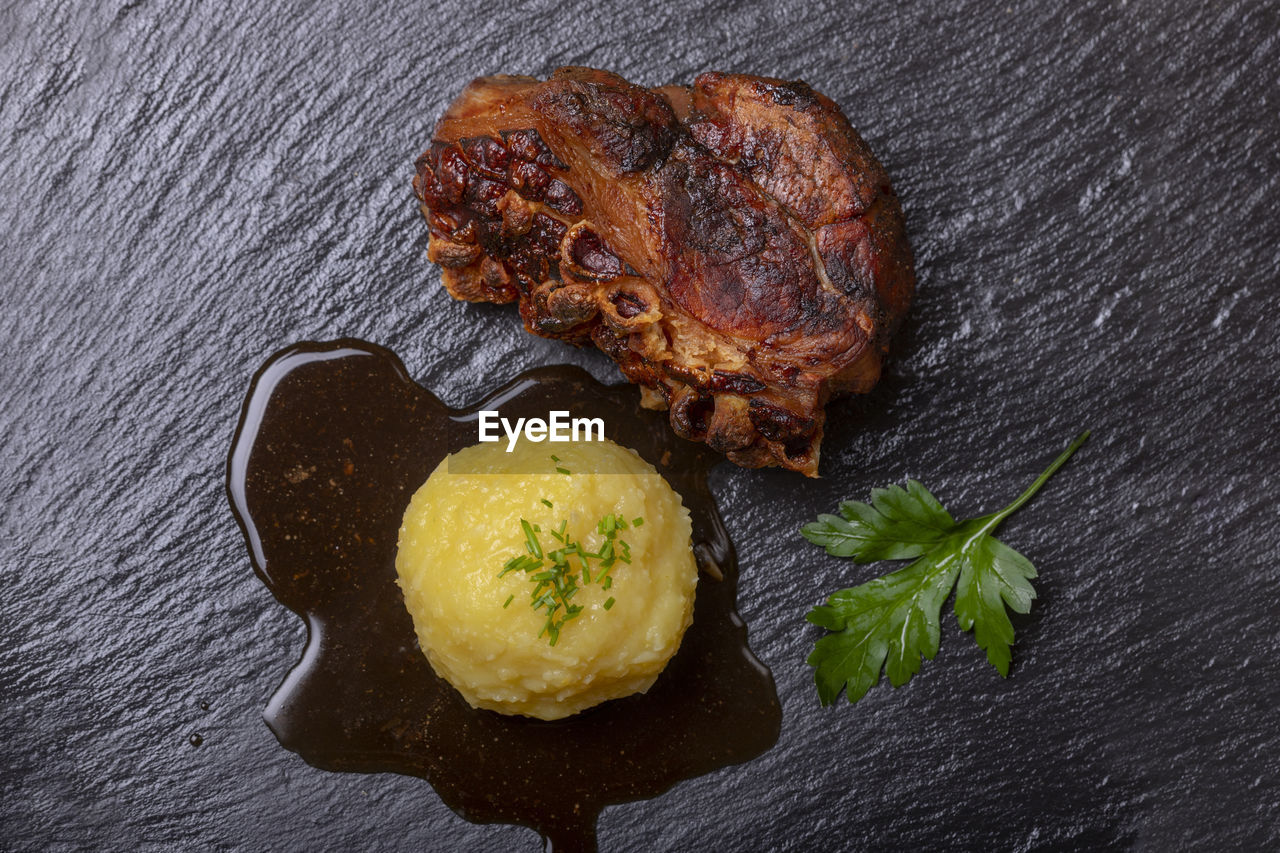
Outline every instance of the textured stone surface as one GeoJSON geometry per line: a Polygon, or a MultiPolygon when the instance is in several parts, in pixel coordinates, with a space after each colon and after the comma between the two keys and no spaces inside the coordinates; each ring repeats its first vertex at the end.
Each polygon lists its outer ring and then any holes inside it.
{"type": "Polygon", "coordinates": [[[1270,3],[913,4],[804,4],[782,14],[763,4],[524,4],[503,12],[338,4],[134,4],[17,3],[0,12],[0,342],[0,502],[0,849],[537,850],[530,830],[465,824],[418,779],[321,773],[279,747],[261,721],[261,707],[302,646],[303,628],[254,577],[223,494],[224,457],[250,374],[269,353],[295,340],[356,335],[394,348],[422,383],[459,405],[528,366],[569,361],[612,378],[606,358],[527,336],[509,309],[451,303],[425,260],[426,231],[408,191],[413,164],[438,113],[472,75],[591,63],[655,85],[716,67],[804,79],[839,102],[885,162],[902,199],[921,274],[918,300],[885,382],[868,398],[835,406],[821,481],[720,467],[712,478],[743,562],[740,607],[785,702],[782,740],[764,759],[685,783],[655,800],[607,809],[599,824],[603,850],[860,849],[1268,848],[1280,844],[1280,632],[1277,627],[1280,352],[1280,177],[1280,15],[1270,3]],[[1084,426],[1096,435],[1035,502],[1003,527],[1003,538],[1038,564],[1040,600],[1019,628],[1012,678],[1002,682],[946,609],[941,652],[907,688],[877,687],[856,707],[819,708],[802,658],[815,634],[800,617],[824,593],[875,572],[822,556],[793,533],[802,521],[874,486],[918,476],[958,515],[1001,506],[1084,426]]]}

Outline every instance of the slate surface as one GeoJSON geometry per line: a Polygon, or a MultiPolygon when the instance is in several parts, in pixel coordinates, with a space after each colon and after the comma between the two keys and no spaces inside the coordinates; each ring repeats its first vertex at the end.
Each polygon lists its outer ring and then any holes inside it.
{"type": "Polygon", "coordinates": [[[740,608],[785,703],[782,740],[765,758],[686,783],[656,800],[607,809],[599,824],[603,850],[1019,849],[1263,849],[1280,844],[1278,419],[1280,11],[1268,3],[911,4],[797,4],[790,11],[743,3],[527,3],[482,11],[470,4],[158,4],[17,3],[0,12],[0,342],[0,501],[0,849],[537,850],[530,830],[467,825],[417,779],[317,772],[277,745],[261,721],[262,706],[302,647],[303,627],[254,578],[223,493],[224,458],[250,374],[268,354],[295,340],[356,335],[394,348],[422,383],[459,405],[530,365],[572,361],[605,380],[617,374],[603,356],[528,337],[508,309],[452,304],[425,259],[426,231],[409,193],[411,166],[440,110],[472,75],[591,63],[655,85],[716,68],[804,79],[842,105],[887,165],[902,199],[919,264],[920,292],[886,381],[867,399],[836,405],[821,480],[719,467],[712,480],[743,562],[740,608]],[[1037,501],[1003,527],[1004,539],[1037,562],[1041,600],[1018,626],[1014,673],[1002,682],[946,610],[941,652],[907,688],[877,687],[856,707],[818,708],[803,657],[815,634],[800,618],[824,593],[873,573],[820,555],[793,533],[801,522],[873,487],[916,475],[959,515],[1001,506],[1084,426],[1095,436],[1037,501]]]}

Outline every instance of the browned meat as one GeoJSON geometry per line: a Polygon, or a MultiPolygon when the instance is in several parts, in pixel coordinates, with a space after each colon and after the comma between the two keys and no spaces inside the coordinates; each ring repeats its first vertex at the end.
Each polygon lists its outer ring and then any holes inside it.
{"type": "Polygon", "coordinates": [[[430,226],[429,258],[443,268],[444,285],[456,299],[518,303],[528,331],[597,347],[615,359],[628,379],[641,385],[646,406],[668,409],[676,433],[711,446],[744,467],[778,465],[816,476],[826,403],[833,393],[869,391],[879,377],[883,354],[912,297],[914,272],[899,205],[883,169],[834,103],[803,84],[744,75],[704,73],[689,87],[640,88],[609,72],[574,67],[557,70],[547,81],[511,76],[482,77],[470,83],[438,123],[430,149],[418,161],[414,187],[430,226]]]}

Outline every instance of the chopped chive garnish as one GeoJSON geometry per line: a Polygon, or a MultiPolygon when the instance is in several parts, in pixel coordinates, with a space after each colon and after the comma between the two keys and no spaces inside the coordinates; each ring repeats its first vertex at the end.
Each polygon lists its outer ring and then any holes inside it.
{"type": "Polygon", "coordinates": [[[615,603],[615,599],[612,597],[610,597],[604,602],[603,606],[606,611],[611,609],[615,603]]]}
{"type": "Polygon", "coordinates": [[[561,474],[568,475],[571,473],[568,469],[561,467],[557,466],[555,470],[561,474]]]}
{"type": "Polygon", "coordinates": [[[526,547],[531,554],[538,558],[542,558],[543,553],[532,528],[529,522],[521,518],[520,522],[526,537],[526,547]]]}
{"type": "Polygon", "coordinates": [[[503,609],[507,609],[512,602],[514,598],[514,594],[510,594],[503,606],[503,609]]]}
{"type": "MultiPolygon", "coordinates": [[[[565,624],[585,609],[583,605],[572,604],[571,600],[580,590],[593,583],[599,584],[602,589],[609,590],[613,582],[610,572],[616,562],[631,563],[631,546],[617,535],[628,528],[629,524],[621,514],[610,514],[600,518],[595,527],[601,541],[596,553],[587,550],[581,542],[575,542],[567,530],[568,519],[562,519],[555,528],[548,526],[545,532],[559,542],[561,547],[544,551],[537,535],[543,531],[542,526],[522,518],[520,522],[525,538],[525,553],[510,558],[502,567],[499,577],[515,571],[524,571],[533,585],[529,598],[531,607],[545,616],[538,638],[546,636],[550,645],[555,646],[565,624]],[[571,555],[577,555],[577,567],[570,560],[571,555]],[[593,572],[592,560],[599,561],[593,572]]],[[[611,609],[616,601],[610,596],[604,604],[605,611],[611,609]]],[[[630,527],[639,527],[644,521],[638,516],[631,522],[630,527]]],[[[505,610],[515,598],[512,593],[503,605],[505,610]]],[[[540,502],[553,509],[552,502],[544,497],[540,502]]],[[[566,468],[556,467],[560,473],[570,473],[566,468]]]]}

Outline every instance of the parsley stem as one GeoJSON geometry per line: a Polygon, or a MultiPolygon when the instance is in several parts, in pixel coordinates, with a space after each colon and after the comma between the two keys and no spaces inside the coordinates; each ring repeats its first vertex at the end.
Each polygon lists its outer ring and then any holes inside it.
{"type": "Polygon", "coordinates": [[[982,525],[985,531],[992,529],[1027,503],[1085,442],[1089,438],[1091,431],[1086,430],[1071,442],[1068,446],[1030,486],[1010,504],[1002,510],[988,517],[990,523],[982,525]]]}

